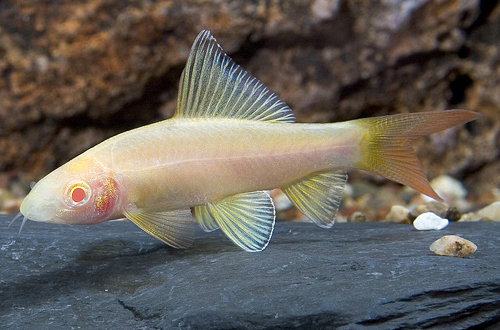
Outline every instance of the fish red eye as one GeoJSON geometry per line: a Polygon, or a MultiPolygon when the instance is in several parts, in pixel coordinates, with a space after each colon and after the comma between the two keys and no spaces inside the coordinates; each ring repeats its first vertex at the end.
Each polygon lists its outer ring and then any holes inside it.
{"type": "Polygon", "coordinates": [[[64,198],[67,206],[72,207],[79,207],[85,205],[90,200],[91,194],[91,190],[90,186],[86,183],[82,181],[78,182],[74,182],[67,185],[64,192],[64,198]]]}
{"type": "Polygon", "coordinates": [[[86,196],[86,193],[84,189],[80,187],[74,187],[71,193],[71,200],[72,198],[73,202],[78,203],[84,200],[86,196]]]}

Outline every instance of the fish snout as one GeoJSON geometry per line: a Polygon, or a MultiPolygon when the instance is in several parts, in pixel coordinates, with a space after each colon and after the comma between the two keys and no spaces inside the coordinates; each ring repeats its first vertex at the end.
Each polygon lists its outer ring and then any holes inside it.
{"type": "Polygon", "coordinates": [[[33,221],[42,222],[57,222],[55,215],[54,207],[53,203],[45,201],[34,201],[31,194],[27,195],[21,204],[20,209],[21,214],[26,218],[33,221]]]}

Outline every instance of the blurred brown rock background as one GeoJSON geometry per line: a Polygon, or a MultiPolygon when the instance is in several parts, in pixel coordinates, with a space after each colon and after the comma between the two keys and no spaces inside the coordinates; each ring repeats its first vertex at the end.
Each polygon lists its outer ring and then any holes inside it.
{"type": "MultiPolygon", "coordinates": [[[[446,173],[464,181],[472,193],[479,195],[500,184],[499,137],[500,123],[500,5],[498,0],[401,0],[397,1],[339,0],[237,0],[233,1],[181,0],[124,1],[120,0],[55,1],[5,0],[0,3],[0,174],[0,188],[7,188],[14,180],[25,186],[88,148],[117,133],[170,117],[175,110],[178,82],[192,43],[201,29],[209,29],[235,61],[267,85],[292,107],[299,122],[326,122],[397,113],[461,108],[481,112],[484,116],[475,122],[422,139],[415,144],[429,178],[446,173]]],[[[356,171],[353,176],[367,176],[356,171]]]]}

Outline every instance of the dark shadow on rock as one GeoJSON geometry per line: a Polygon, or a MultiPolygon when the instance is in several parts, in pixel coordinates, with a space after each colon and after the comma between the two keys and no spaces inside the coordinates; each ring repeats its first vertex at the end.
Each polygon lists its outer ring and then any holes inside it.
{"type": "MultiPolygon", "coordinates": [[[[13,234],[7,241],[28,241],[24,250],[39,250],[41,245],[50,246],[56,244],[56,248],[33,254],[22,258],[31,258],[35,260],[26,261],[29,273],[19,273],[11,280],[0,281],[0,296],[9,298],[0,300],[0,314],[23,308],[43,308],[43,302],[65,296],[71,296],[80,291],[97,292],[113,292],[115,296],[129,295],[135,292],[139,287],[144,288],[168,284],[163,277],[150,273],[153,268],[181,260],[189,261],[189,257],[240,250],[228,241],[223,242],[198,240],[196,246],[185,250],[178,250],[165,245],[139,230],[141,237],[136,237],[132,234],[126,239],[108,238],[114,234],[108,223],[99,226],[104,227],[108,226],[108,232],[104,228],[97,240],[82,234],[87,228],[78,226],[56,226],[56,231],[52,231],[53,225],[29,222],[23,233],[18,234],[12,229],[13,234]],[[59,259],[54,260],[54,254],[59,255],[59,259]],[[55,233],[54,237],[43,240],[55,233]]],[[[122,223],[123,226],[134,230],[138,229],[129,223],[122,223]]],[[[120,225],[120,234],[124,233],[120,225]]]]}
{"type": "Polygon", "coordinates": [[[76,259],[69,258],[63,261],[65,265],[60,269],[29,275],[18,274],[15,283],[9,282],[0,283],[1,296],[10,298],[0,300],[0,310],[5,311],[12,309],[36,305],[45,300],[71,294],[79,290],[91,288],[97,292],[113,291],[117,294],[131,294],[139,287],[157,285],[164,282],[162,279],[149,276],[147,270],[158,265],[164,264],[180,258],[185,258],[184,251],[178,251],[165,246],[160,243],[142,248],[139,243],[129,241],[108,239],[93,245],[86,250],[82,251],[76,259]]]}
{"type": "Polygon", "coordinates": [[[267,315],[247,313],[233,313],[213,311],[207,312],[200,312],[190,316],[166,322],[159,322],[160,328],[171,328],[173,323],[177,324],[180,329],[204,330],[219,329],[253,329],[257,328],[262,330],[299,329],[337,329],[343,325],[345,325],[347,320],[340,313],[330,312],[319,313],[315,315],[306,315],[290,317],[291,316],[281,316],[277,313],[267,315]],[[227,325],[227,319],[235,320],[229,328],[227,325]]]}
{"type": "Polygon", "coordinates": [[[438,328],[446,324],[449,329],[463,328],[465,322],[472,326],[487,326],[500,323],[500,316],[498,312],[500,308],[500,302],[497,297],[500,292],[500,282],[478,282],[450,288],[443,290],[432,290],[388,302],[378,303],[370,313],[374,316],[358,323],[367,327],[381,326],[395,329],[402,324],[412,324],[419,329],[438,328]],[[481,315],[486,321],[479,323],[466,320],[472,315],[481,315]],[[399,314],[394,311],[401,311],[399,314]],[[440,309],[440,313],[435,312],[440,309]]]}

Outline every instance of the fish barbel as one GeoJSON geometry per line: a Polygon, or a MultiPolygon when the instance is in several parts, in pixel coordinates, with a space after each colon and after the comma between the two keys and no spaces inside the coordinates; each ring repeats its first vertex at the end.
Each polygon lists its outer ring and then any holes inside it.
{"type": "Polygon", "coordinates": [[[252,77],[226,55],[209,31],[202,31],[194,42],[180,82],[177,110],[173,118],[119,134],[95,146],[47,175],[36,184],[21,204],[21,212],[25,219],[59,224],[95,224],[105,221],[125,217],[153,236],[174,248],[186,248],[194,242],[194,220],[207,232],[220,228],[236,244],[248,252],[262,251],[268,244],[275,224],[275,208],[267,190],[280,187],[297,208],[319,226],[328,228],[333,225],[347,178],[346,169],[357,168],[369,171],[413,188],[435,199],[440,199],[427,180],[411,145],[416,138],[475,119],[479,115],[473,112],[457,110],[397,115],[327,124],[297,124],[289,107],[258,80],[252,77]]]}

